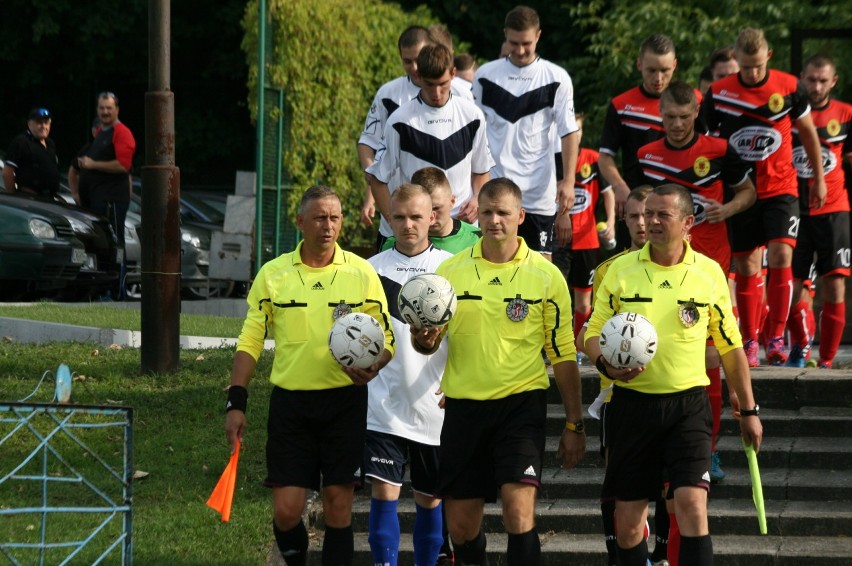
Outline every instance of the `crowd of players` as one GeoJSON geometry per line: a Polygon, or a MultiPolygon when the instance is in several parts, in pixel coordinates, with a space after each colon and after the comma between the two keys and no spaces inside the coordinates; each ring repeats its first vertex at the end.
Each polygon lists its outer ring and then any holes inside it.
{"type": "Polygon", "coordinates": [[[339,198],[328,187],[312,187],[303,196],[297,222],[305,237],[299,248],[263,266],[248,296],[249,311],[232,373],[226,430],[232,445],[246,427],[247,386],[265,337],[273,333],[278,347],[270,380],[277,386],[270,407],[267,484],[273,488],[275,538],[288,566],[306,563],[308,536],[301,518],[308,490],[322,487],[326,527],[322,564],[350,564],[353,553],[351,514],[354,485],[364,479],[372,484],[369,540],[375,564],[396,564],[400,537],[397,505],[407,464],[415,497],[414,564],[487,564],[482,505],[501,496],[509,564],[538,564],[541,551],[534,519],[536,494],[542,478],[549,362],[562,397],[567,421],[557,450],[564,469],[575,465],[586,449],[576,350],[587,352],[602,375],[602,450],[608,461],[601,506],[610,564],[712,564],[706,505],[710,481],[724,478],[714,449],[722,409],[721,368],[725,371],[731,405],[746,441],[758,449],[763,435],[749,376],[763,338],[767,363],[805,366],[814,334],[809,292],[817,275],[823,296],[818,365],[830,368],[845,324],[845,279],[849,274],[849,204],[841,162],[851,154],[852,107],[829,98],[837,79],[834,61],[822,55],[809,58],[800,79],[768,67],[772,52],[760,29],[742,29],[733,47],[714,51],[702,89],[672,79],[678,62],[670,38],[654,34],[641,45],[637,64],[643,83],[611,99],[598,152],[580,148],[582,119],[575,113],[569,73],[535,52],[542,31],[536,11],[519,5],[505,19],[503,55],[462,79],[460,70],[471,71],[470,57],[455,57],[446,29],[413,26],[400,35],[398,47],[406,74],[378,89],[357,147],[367,182],[361,219],[369,225],[380,211],[377,254],[367,262],[342,250],[336,243],[342,218],[339,198]],[[606,317],[622,309],[644,313],[665,343],[648,369],[615,368],[601,358],[598,337],[606,317]],[[369,312],[385,325],[387,352],[367,371],[337,367],[325,349],[324,334],[334,319],[353,310],[369,312]],[[448,277],[458,294],[458,311],[446,328],[410,330],[397,313],[395,297],[406,280],[428,271],[448,277]],[[599,240],[617,235],[624,253],[597,270],[599,240]],[[656,546],[651,557],[643,533],[649,500],[657,500],[656,546]],[[642,425],[642,416],[676,415],[664,428],[642,425]],[[599,200],[606,218],[596,227],[599,200]]]}

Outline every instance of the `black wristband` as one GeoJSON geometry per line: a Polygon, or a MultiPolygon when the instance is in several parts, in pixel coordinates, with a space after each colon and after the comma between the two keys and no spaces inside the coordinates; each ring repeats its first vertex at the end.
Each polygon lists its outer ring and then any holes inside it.
{"type": "Polygon", "coordinates": [[[605,364],[603,355],[599,355],[596,360],[595,365],[599,373],[610,379],[612,379],[608,373],[607,369],[605,364]]]}
{"type": "Polygon", "coordinates": [[[245,387],[237,385],[231,385],[228,390],[228,398],[225,410],[227,412],[234,410],[239,410],[244,413],[246,412],[248,395],[247,390],[245,387]]]}

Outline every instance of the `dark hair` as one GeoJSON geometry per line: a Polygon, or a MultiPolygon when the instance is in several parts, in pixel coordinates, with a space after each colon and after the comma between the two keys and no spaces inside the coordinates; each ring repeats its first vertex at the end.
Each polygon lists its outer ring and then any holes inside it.
{"type": "Polygon", "coordinates": [[[681,214],[682,219],[694,213],[693,200],[690,192],[685,187],[673,183],[669,183],[657,187],[653,189],[652,193],[659,196],[663,196],[672,195],[676,196],[677,206],[681,214]]]}
{"type": "Polygon", "coordinates": [[[639,53],[640,59],[646,52],[650,52],[656,55],[664,55],[670,53],[675,53],[675,46],[672,40],[669,36],[661,34],[654,34],[645,39],[641,45],[639,53]]]}
{"type": "Polygon", "coordinates": [[[299,210],[300,214],[303,214],[310,201],[322,199],[322,198],[333,197],[339,200],[337,193],[330,187],[323,185],[314,185],[307,189],[303,194],[300,201],[300,206],[299,210]]]}
{"type": "Polygon", "coordinates": [[[709,60],[709,68],[712,69],[717,63],[730,61],[735,59],[734,48],[731,46],[725,46],[715,49],[711,54],[709,60]]]}
{"type": "Polygon", "coordinates": [[[505,19],[504,28],[516,31],[525,31],[529,29],[540,29],[540,19],[538,13],[532,8],[527,6],[519,5],[508,12],[505,19]]]}
{"type": "Polygon", "coordinates": [[[474,57],[468,53],[462,53],[454,56],[454,65],[458,71],[465,71],[475,67],[476,61],[474,57]]]}
{"type": "Polygon", "coordinates": [[[417,25],[412,25],[404,30],[399,37],[398,42],[398,48],[400,51],[404,48],[414,47],[422,43],[430,43],[432,39],[428,31],[425,27],[417,25]]]}
{"type": "Polygon", "coordinates": [[[810,66],[817,68],[822,68],[830,65],[833,69],[836,69],[836,65],[834,61],[830,56],[823,54],[816,54],[807,58],[803,64],[802,69],[805,69],[810,66]]]}
{"type": "Polygon", "coordinates": [[[628,194],[626,200],[634,200],[638,202],[644,202],[649,194],[653,191],[653,186],[645,184],[646,185],[640,185],[632,189],[628,194]]]}
{"type": "Polygon", "coordinates": [[[110,98],[114,100],[116,106],[120,105],[119,104],[119,100],[115,93],[110,91],[101,91],[97,96],[96,101],[103,99],[110,98]]]}
{"type": "Polygon", "coordinates": [[[671,82],[667,88],[662,92],[660,100],[660,107],[664,106],[670,103],[678,105],[688,105],[697,106],[697,99],[693,87],[684,81],[677,80],[671,82]]]}
{"type": "Polygon", "coordinates": [[[485,198],[495,199],[505,194],[510,194],[516,199],[520,208],[522,199],[521,190],[515,182],[508,178],[503,177],[499,177],[490,180],[483,185],[478,196],[478,202],[485,198]]]}
{"type": "Polygon", "coordinates": [[[713,75],[711,66],[705,66],[701,71],[699,77],[699,81],[713,82],[713,75]]]}
{"type": "Polygon", "coordinates": [[[452,190],[447,177],[444,171],[438,168],[429,166],[419,169],[413,175],[410,182],[419,185],[425,188],[431,194],[436,188],[444,188],[452,194],[452,190]]]}
{"type": "Polygon", "coordinates": [[[438,79],[453,68],[453,58],[452,53],[449,48],[442,44],[425,45],[417,57],[418,72],[421,77],[428,79],[438,79]]]}

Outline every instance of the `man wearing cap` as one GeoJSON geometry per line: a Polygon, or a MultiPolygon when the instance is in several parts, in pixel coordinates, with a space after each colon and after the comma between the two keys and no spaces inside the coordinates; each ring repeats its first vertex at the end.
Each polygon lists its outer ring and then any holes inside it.
{"type": "Polygon", "coordinates": [[[52,116],[49,110],[42,108],[34,108],[28,115],[27,130],[13,139],[8,149],[5,164],[2,172],[6,190],[12,192],[16,190],[48,197],[56,196],[59,186],[59,175],[58,162],[54,143],[49,137],[52,116]]]}

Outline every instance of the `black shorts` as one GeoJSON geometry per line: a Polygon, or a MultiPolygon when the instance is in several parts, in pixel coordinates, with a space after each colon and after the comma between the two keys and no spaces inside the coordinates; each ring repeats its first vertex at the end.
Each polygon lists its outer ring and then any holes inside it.
{"type": "Polygon", "coordinates": [[[680,393],[664,395],[649,395],[615,386],[605,425],[608,438],[608,462],[602,491],[624,501],[655,500],[659,495],[665,471],[672,490],[686,486],[709,489],[710,483],[709,473],[710,465],[712,418],[707,392],[704,387],[696,387],[680,393]]]}
{"type": "Polygon", "coordinates": [[[780,241],[795,246],[799,227],[799,206],[797,197],[790,195],[780,195],[775,197],[759,200],[748,209],[732,217],[729,227],[731,228],[731,249],[734,254],[748,252],[771,241],[780,241]]]}
{"type": "Polygon", "coordinates": [[[322,485],[338,485],[355,483],[356,472],[363,462],[367,411],[367,387],[352,386],[313,391],[292,391],[274,387],[270,400],[266,451],[267,459],[267,475],[264,485],[271,487],[295,486],[318,490],[322,475],[322,485]]]}
{"type": "Polygon", "coordinates": [[[569,245],[555,250],[552,257],[554,263],[561,271],[571,289],[586,290],[592,291],[595,269],[600,262],[599,255],[599,249],[571,250],[569,245]]]}
{"type": "Polygon", "coordinates": [[[398,436],[381,432],[367,430],[363,470],[365,476],[375,478],[392,485],[401,486],[404,478],[406,462],[409,466],[411,483],[413,490],[432,497],[436,492],[438,477],[439,447],[420,443],[398,436]]]}
{"type": "Polygon", "coordinates": [[[553,252],[554,244],[554,228],[556,215],[541,215],[530,213],[526,213],[523,223],[518,226],[518,235],[523,238],[530,249],[542,253],[549,254],[553,252]]]}
{"type": "Polygon", "coordinates": [[[540,487],[545,440],[546,404],[546,390],[535,390],[515,394],[502,399],[482,401],[446,398],[444,422],[441,435],[439,483],[437,491],[439,497],[462,499],[479,498],[494,502],[500,486],[507,483],[525,483],[540,487]]]}
{"type": "Polygon", "coordinates": [[[840,275],[846,277],[850,276],[850,231],[849,212],[836,212],[833,213],[802,217],[798,239],[793,258],[793,274],[796,279],[808,279],[811,275],[811,267],[814,263],[817,276],[834,275],[840,275]]]}

